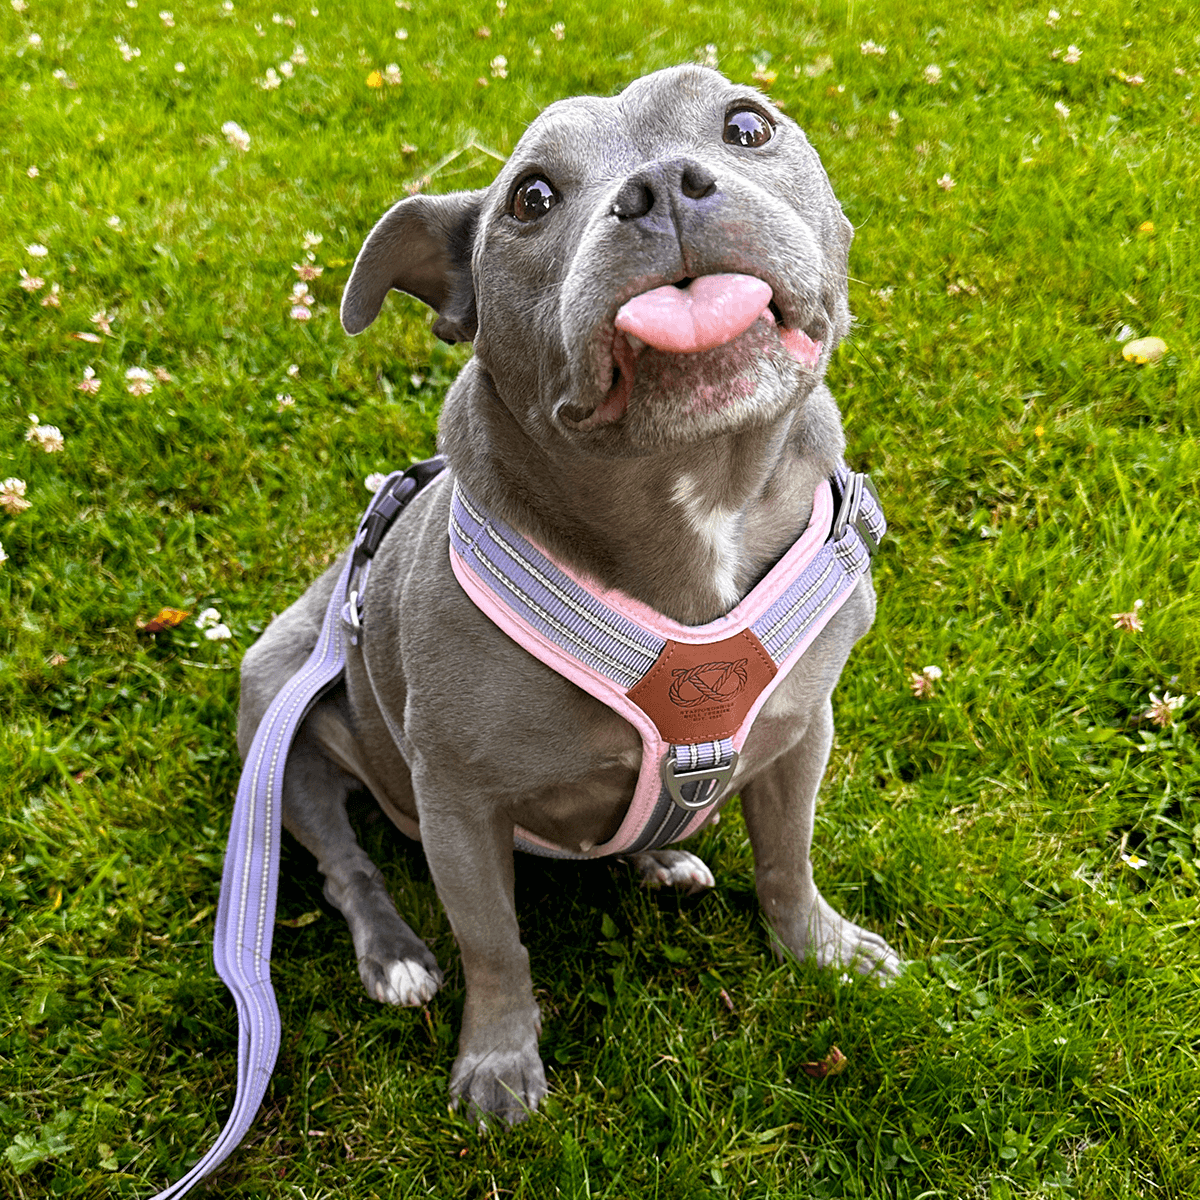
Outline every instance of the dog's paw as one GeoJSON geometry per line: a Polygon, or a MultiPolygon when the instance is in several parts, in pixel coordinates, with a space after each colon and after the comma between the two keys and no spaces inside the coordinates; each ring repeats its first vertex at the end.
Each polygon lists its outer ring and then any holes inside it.
{"type": "Polygon", "coordinates": [[[850,921],[837,912],[819,894],[808,915],[803,945],[796,951],[798,956],[821,966],[850,971],[882,983],[898,977],[903,969],[903,962],[897,953],[881,936],[850,921]]]}
{"type": "Polygon", "coordinates": [[[480,1053],[461,1052],[452,1073],[450,1088],[455,1107],[463,1110],[470,1121],[482,1129],[501,1122],[510,1127],[524,1120],[535,1111],[548,1092],[543,1065],[538,1054],[535,1037],[517,1050],[498,1049],[480,1053]]]}
{"type": "Polygon", "coordinates": [[[372,958],[364,958],[359,961],[360,976],[368,994],[382,1003],[404,1006],[418,1006],[431,1001],[442,983],[442,973],[430,956],[430,963],[424,963],[411,958],[393,959],[385,963],[372,958]]]}
{"type": "Polygon", "coordinates": [[[715,879],[706,864],[693,854],[682,850],[656,850],[630,854],[628,859],[640,873],[644,885],[650,887],[673,886],[691,895],[712,888],[715,884],[715,879]]]}

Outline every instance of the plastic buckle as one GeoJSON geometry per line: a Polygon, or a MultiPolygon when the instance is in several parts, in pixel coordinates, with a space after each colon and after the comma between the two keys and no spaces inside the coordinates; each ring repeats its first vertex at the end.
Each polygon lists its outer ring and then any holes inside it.
{"type": "Polygon", "coordinates": [[[677,771],[674,755],[670,752],[663,758],[662,775],[665,786],[675,803],[687,811],[697,811],[707,807],[715,801],[731,779],[738,761],[738,751],[731,751],[730,762],[725,765],[686,771],[677,771]],[[711,780],[718,785],[702,799],[687,799],[682,792],[682,787],[689,783],[698,783],[711,780]]]}

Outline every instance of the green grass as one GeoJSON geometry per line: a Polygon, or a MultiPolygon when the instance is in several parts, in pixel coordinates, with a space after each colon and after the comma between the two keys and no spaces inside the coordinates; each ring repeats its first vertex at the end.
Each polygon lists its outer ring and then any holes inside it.
{"type": "Polygon", "coordinates": [[[355,250],[376,216],[407,189],[482,186],[541,106],[571,92],[613,92],[642,72],[713,52],[732,79],[773,71],[772,93],[810,132],[857,232],[852,261],[856,330],[831,367],[855,466],[873,471],[893,528],[876,566],[880,620],[854,654],[837,693],[838,741],[823,795],[815,865],[825,893],[916,961],[886,992],[772,958],[753,894],[751,853],[736,812],[699,840],[719,887],[698,901],[644,894],[620,865],[519,862],[518,909],[546,1019],[543,1046],[552,1092],[543,1114],[509,1135],[482,1139],[446,1106],[463,985],[457,953],[422,859],[364,799],[355,812],[364,841],[448,975],[427,1011],[385,1011],[362,993],[345,925],[324,903],[308,855],[286,845],[280,916],[317,918],[277,929],[275,971],[285,1029],[279,1067],[251,1136],[209,1187],[210,1196],[325,1197],[1192,1197],[1200,1192],[1200,754],[1200,448],[1199,49],[1189,8],[1099,1],[1047,25],[1047,6],[914,4],[579,3],[317,3],[281,12],[252,0],[177,6],[168,28],[152,4],[30,2],[0,13],[0,476],[25,479],[30,509],[0,517],[0,1192],[17,1198],[146,1196],[176,1177],[213,1139],[234,1094],[236,1021],[209,954],[222,850],[239,768],[233,742],[239,655],[343,545],[366,498],[362,477],[430,452],[439,400],[465,356],[434,341],[420,305],[395,300],[363,339],[344,337],[335,310],[355,250]],[[233,639],[210,643],[191,622],[153,638],[136,630],[162,607],[219,608],[233,639]],[[288,317],[304,231],[321,233],[313,320],[288,317]],[[1167,340],[1164,360],[1140,368],[1121,359],[1121,327],[1167,340]],[[1163,690],[1192,697],[1165,730],[1142,715],[1163,690]],[[837,1044],[849,1061],[842,1075],[814,1081],[802,1069],[837,1044]],[[30,412],[64,433],[60,454],[24,440],[30,412]],[[308,58],[274,91],[256,84],[300,45],[308,58]],[[148,397],[126,392],[126,369],[167,369],[148,397]],[[931,698],[913,696],[909,677],[928,664],[944,671],[931,698]],[[99,345],[72,339],[101,308],[114,316],[99,345]],[[404,82],[373,89],[366,78],[394,61],[404,82]],[[232,119],[251,135],[243,154],[220,131],[232,119]],[[1142,632],[1112,627],[1141,598],[1142,632]],[[103,384],[95,397],[75,387],[90,364],[103,384]],[[39,304],[57,282],[61,308],[39,304]],[[46,283],[23,291],[20,268],[46,283]]]}

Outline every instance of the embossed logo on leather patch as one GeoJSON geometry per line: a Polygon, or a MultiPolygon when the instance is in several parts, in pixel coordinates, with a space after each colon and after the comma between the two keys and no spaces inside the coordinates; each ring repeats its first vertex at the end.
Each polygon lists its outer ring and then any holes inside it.
{"type": "Polygon", "coordinates": [[[734,734],[778,669],[753,632],[748,629],[721,641],[695,645],[668,640],[652,668],[626,695],[650,717],[665,740],[677,744],[687,744],[727,737],[734,734]]]}
{"type": "Polygon", "coordinates": [[[694,667],[673,669],[671,673],[673,681],[667,695],[672,703],[681,708],[693,708],[706,702],[720,704],[733,699],[744,689],[748,681],[747,659],[743,658],[733,662],[709,662],[694,667]]]}

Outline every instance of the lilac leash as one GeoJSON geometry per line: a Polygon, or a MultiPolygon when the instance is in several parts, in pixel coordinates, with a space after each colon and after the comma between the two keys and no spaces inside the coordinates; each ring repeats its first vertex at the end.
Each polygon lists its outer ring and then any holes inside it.
{"type": "Polygon", "coordinates": [[[271,1077],[281,1041],[281,1022],[269,971],[277,895],[284,765],[301,722],[324,693],[342,677],[346,660],[346,624],[358,631],[362,590],[374,554],[395,517],[419,490],[442,470],[446,462],[438,457],[387,477],[367,509],[328,606],[316,646],[302,668],[288,680],[268,709],[258,727],[240,779],[225,858],[214,935],[214,965],[235,999],[239,1026],[237,1087],[233,1108],[215,1144],[181,1179],[156,1195],[153,1200],[176,1200],[217,1167],[236,1149],[252,1123],[271,1077]]]}

